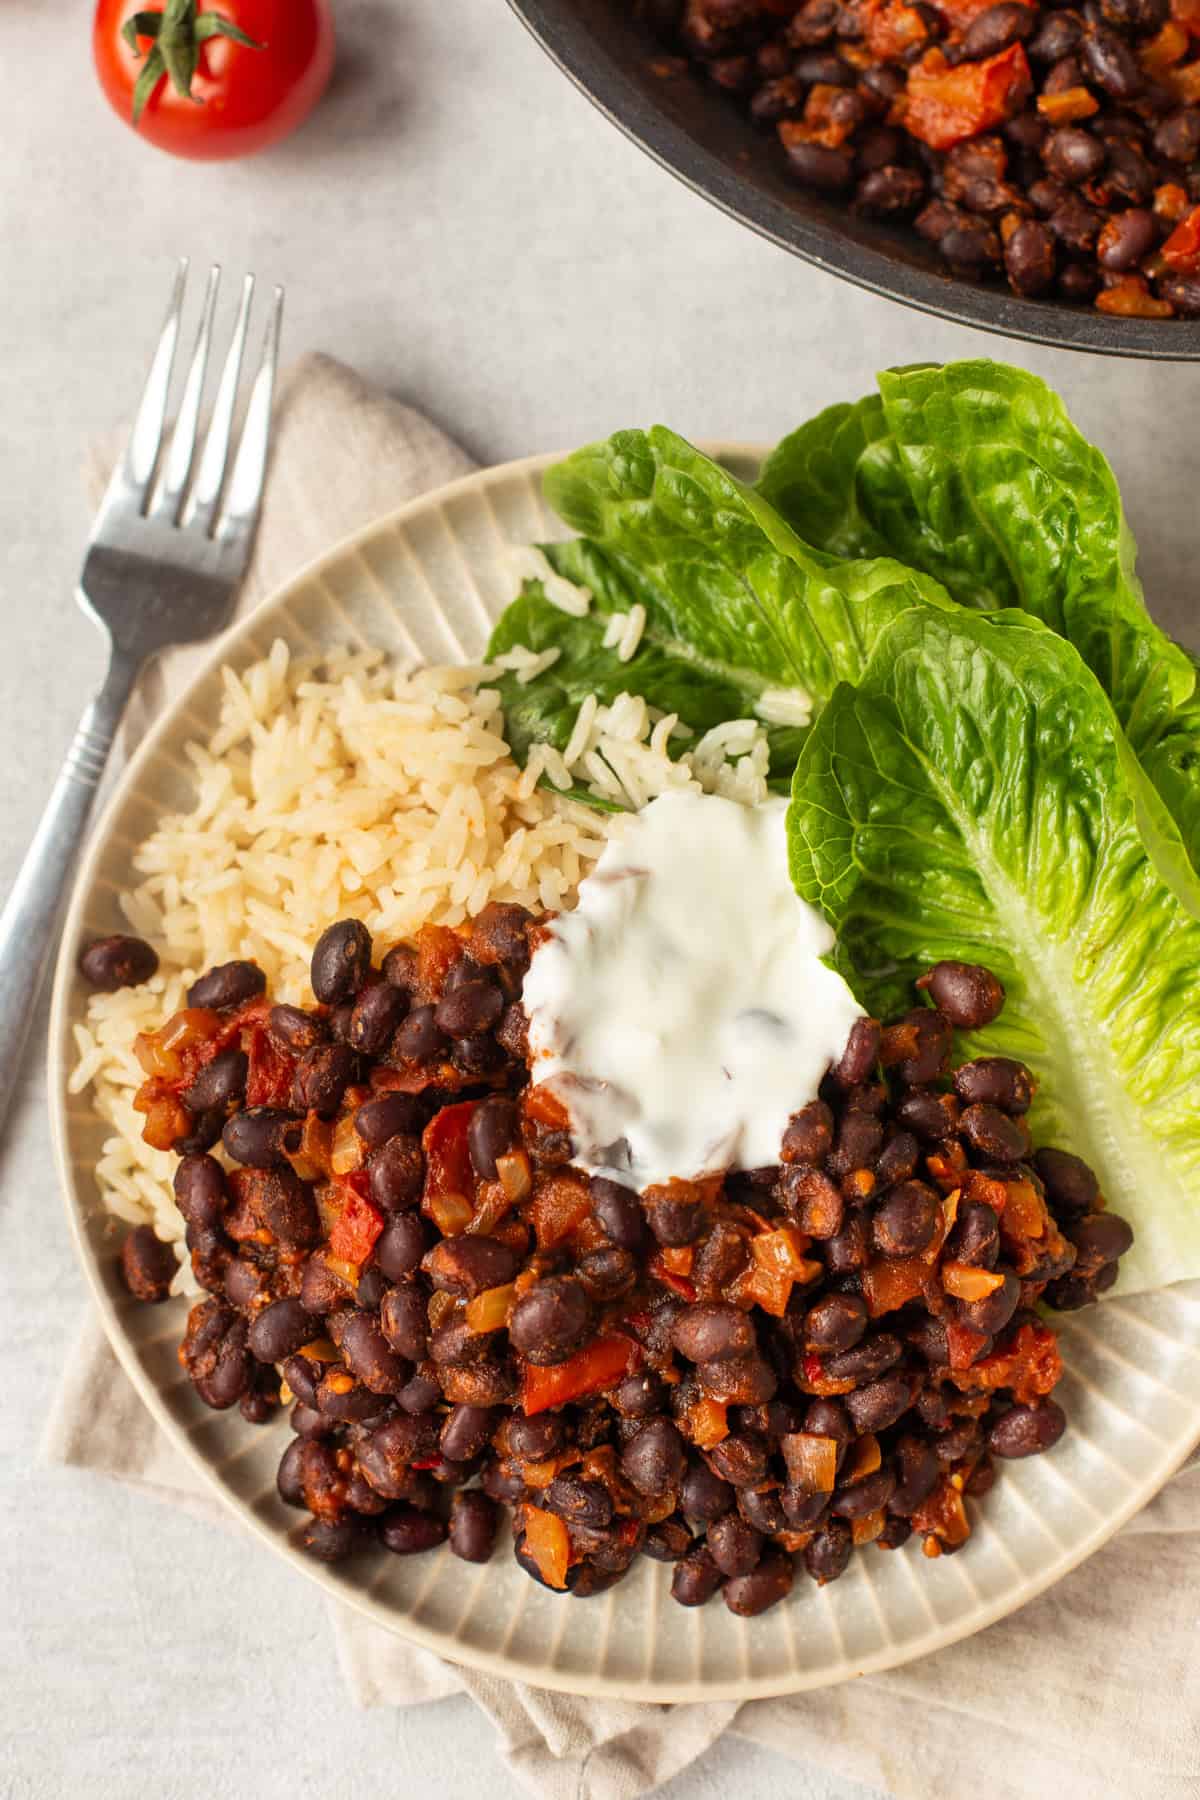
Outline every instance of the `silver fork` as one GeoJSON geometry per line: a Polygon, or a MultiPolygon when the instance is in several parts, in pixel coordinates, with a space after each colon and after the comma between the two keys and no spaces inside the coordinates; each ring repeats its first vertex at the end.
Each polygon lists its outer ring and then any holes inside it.
{"type": "Polygon", "coordinates": [[[14,1091],[28,1028],[57,929],[66,884],[84,836],[97,786],[129,697],[147,660],[168,646],[209,638],[227,624],[248,562],[259,512],[271,430],[272,399],[282,311],[282,290],[276,287],[260,363],[251,385],[239,444],[231,465],[230,450],[254,284],[253,275],[244,279],[234,333],[217,387],[211,418],[197,465],[196,451],[220,272],[210,271],[200,325],[169,444],[163,456],[164,429],[187,276],[186,259],[178,267],[165,324],[154,355],[129,441],[109,483],[92,530],[77,590],[79,605],[109,635],[110,659],[103,686],[84,712],[0,920],[0,1127],[14,1091]]]}

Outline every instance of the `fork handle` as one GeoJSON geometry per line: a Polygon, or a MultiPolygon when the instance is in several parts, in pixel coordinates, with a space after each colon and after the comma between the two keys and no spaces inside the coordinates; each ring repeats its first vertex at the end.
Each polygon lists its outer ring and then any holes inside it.
{"type": "Polygon", "coordinates": [[[97,789],[120,722],[142,664],[114,649],[102,688],[83,713],[40,822],[0,918],[0,1129],[18,1084],[24,1046],[60,918],[66,886],[83,839],[97,789]]]}

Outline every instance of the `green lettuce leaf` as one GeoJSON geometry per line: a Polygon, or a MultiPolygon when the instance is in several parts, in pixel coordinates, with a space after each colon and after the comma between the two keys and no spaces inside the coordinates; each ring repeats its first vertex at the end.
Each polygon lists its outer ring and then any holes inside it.
{"type": "Polygon", "coordinates": [[[1195,665],[1149,617],[1134,569],[1135,549],[1113,473],[1103,456],[1072,425],[1059,398],[1039,378],[1007,365],[981,360],[887,371],[879,377],[880,393],[851,406],[831,408],[784,440],[765,465],[758,488],[796,529],[822,548],[846,556],[890,554],[936,577],[961,604],[982,609],[1021,607],[1073,642],[1112,700],[1119,720],[1183,832],[1194,861],[1200,866],[1200,776],[1195,774],[1195,715],[1185,709],[1196,688],[1195,665]]]}
{"type": "Polygon", "coordinates": [[[529,581],[498,622],[487,651],[490,658],[516,646],[561,651],[553,668],[526,685],[507,675],[500,685],[510,744],[521,763],[535,741],[566,745],[579,705],[591,693],[607,704],[627,690],[665,713],[675,713],[697,735],[726,720],[745,717],[768,722],[772,784],[786,793],[807,726],[769,724],[781,697],[812,713],[842,680],[856,680],[883,628],[914,605],[951,606],[936,583],[888,558],[847,562],[804,545],[760,496],[671,432],[657,426],[648,432],[626,431],[581,450],[547,472],[545,487],[550,502],[581,538],[542,547],[557,572],[592,591],[593,605],[584,619],[566,614],[547,600],[538,581],[529,581]],[[602,642],[607,620],[638,602],[646,609],[646,623],[635,656],[625,664],[602,642]]]}
{"type": "Polygon", "coordinates": [[[884,635],[858,687],[841,686],[810,733],[797,768],[789,817],[790,864],[799,893],[822,910],[839,935],[838,959],[864,1004],[877,1015],[911,1003],[914,975],[940,957],[982,962],[1005,982],[1007,1005],[993,1025],[969,1038],[971,1052],[1013,1055],[1030,1065],[1040,1080],[1032,1122],[1038,1140],[1074,1149],[1096,1168],[1111,1206],[1131,1219],[1138,1237],[1121,1273],[1124,1292],[1200,1274],[1200,888],[1166,808],[1134,757],[1103,692],[1071,645],[1026,615],[923,612],[901,618],[884,635]]]}

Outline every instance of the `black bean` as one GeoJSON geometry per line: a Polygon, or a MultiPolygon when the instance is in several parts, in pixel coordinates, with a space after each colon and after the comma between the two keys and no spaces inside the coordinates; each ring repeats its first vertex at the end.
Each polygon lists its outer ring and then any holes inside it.
{"type": "Polygon", "coordinates": [[[120,1264],[125,1285],[138,1300],[153,1304],[164,1302],[179,1265],[172,1247],[158,1238],[150,1225],[139,1225],[127,1234],[121,1247],[120,1264]]]}
{"type": "Polygon", "coordinates": [[[396,1091],[385,1093],[362,1104],[354,1114],[354,1130],[369,1149],[376,1149],[397,1135],[418,1137],[423,1128],[429,1110],[418,1096],[396,1091]]]}
{"type": "Polygon", "coordinates": [[[981,1430],[977,1420],[969,1418],[953,1425],[934,1440],[932,1447],[939,1464],[947,1468],[953,1468],[964,1460],[978,1455],[981,1448],[981,1430]]]}
{"type": "Polygon", "coordinates": [[[1088,1164],[1072,1153],[1055,1148],[1039,1148],[1034,1155],[1034,1166],[1045,1185],[1050,1202],[1055,1212],[1067,1217],[1089,1211],[1094,1207],[1100,1192],[1098,1179],[1088,1164]]]}
{"type": "Polygon", "coordinates": [[[78,959],[78,968],[85,981],[99,991],[111,993],[146,982],[158,971],[159,959],[151,945],[137,937],[121,934],[114,934],[91,942],[82,949],[78,959]]]}
{"type": "Polygon", "coordinates": [[[451,1552],[463,1560],[475,1563],[486,1563],[492,1555],[499,1523],[499,1515],[495,1503],[479,1489],[472,1488],[456,1493],[452,1503],[448,1531],[448,1539],[451,1552]]]}
{"type": "Polygon", "coordinates": [[[209,1109],[193,1116],[191,1129],[172,1143],[171,1148],[174,1153],[180,1155],[200,1153],[211,1149],[219,1139],[227,1115],[224,1107],[209,1109]]]}
{"type": "Polygon", "coordinates": [[[378,1056],[385,1050],[408,1009],[408,997],[404,991],[380,979],[363,988],[355,1000],[347,1029],[348,1044],[355,1050],[369,1056],[378,1056]]]}
{"type": "Polygon", "coordinates": [[[989,1269],[994,1268],[999,1252],[999,1224],[997,1215],[992,1207],[983,1202],[967,1201],[960,1204],[957,1219],[946,1241],[945,1250],[945,1261],[963,1263],[989,1269]]]}
{"type": "Polygon", "coordinates": [[[772,125],[785,118],[791,118],[803,113],[806,99],[804,88],[794,75],[786,73],[779,77],[766,81],[756,90],[750,101],[749,110],[752,120],[759,125],[772,125]]]}
{"type": "Polygon", "coordinates": [[[736,1512],[729,1511],[709,1525],[705,1540],[710,1553],[719,1570],[727,1577],[738,1577],[750,1574],[757,1565],[763,1551],[763,1535],[736,1512]]]}
{"type": "Polygon", "coordinates": [[[914,1175],[920,1159],[920,1146],[912,1132],[890,1128],[894,1133],[886,1141],[876,1162],[876,1172],[880,1189],[909,1179],[914,1175]]]}
{"type": "Polygon", "coordinates": [[[854,174],[854,158],[850,151],[840,148],[831,148],[814,143],[799,141],[784,146],[791,172],[800,183],[824,191],[836,191],[850,187],[854,174]]]}
{"type": "Polygon", "coordinates": [[[1066,1426],[1066,1416],[1061,1407],[1051,1399],[1045,1399],[1037,1406],[1016,1405],[994,1422],[988,1434],[988,1448],[993,1455],[1006,1459],[1014,1459],[1041,1453],[1052,1447],[1062,1436],[1066,1426]]]}
{"type": "Polygon", "coordinates": [[[236,1161],[246,1166],[264,1169],[286,1164],[286,1149],[298,1146],[302,1122],[295,1114],[271,1107],[259,1106],[249,1108],[237,1113],[227,1121],[222,1133],[222,1141],[227,1152],[236,1161]]]}
{"type": "Polygon", "coordinates": [[[227,1108],[244,1099],[249,1063],[247,1055],[238,1048],[230,1048],[220,1052],[200,1069],[182,1096],[185,1106],[194,1113],[227,1108]]]}
{"type": "Polygon", "coordinates": [[[644,1221],[637,1195],[634,1191],[603,1177],[593,1176],[590,1187],[593,1210],[599,1223],[612,1242],[628,1250],[638,1250],[645,1237],[644,1221]]]}
{"type": "Polygon", "coordinates": [[[425,1158],[419,1141],[414,1137],[399,1135],[390,1138],[368,1155],[367,1167],[371,1199],[379,1209],[388,1214],[395,1214],[416,1206],[422,1195],[425,1172],[425,1158]]]}
{"type": "Polygon", "coordinates": [[[567,1420],[560,1414],[547,1412],[528,1418],[518,1413],[510,1417],[506,1426],[507,1441],[511,1454],[524,1460],[543,1461],[563,1450],[569,1440],[567,1420]]]}
{"type": "Polygon", "coordinates": [[[492,979],[469,979],[443,995],[434,1012],[434,1022],[440,1031],[455,1039],[470,1038],[487,1031],[498,1022],[504,1005],[502,994],[492,979]]]}
{"type": "Polygon", "coordinates": [[[1035,10],[1017,0],[1001,0],[973,18],[964,35],[961,48],[964,59],[970,61],[981,60],[995,55],[1031,34],[1035,21],[1035,10]]]}
{"type": "Polygon", "coordinates": [[[872,1222],[872,1236],[875,1247],[884,1255],[902,1257],[918,1254],[928,1247],[934,1236],[941,1214],[941,1204],[937,1194],[925,1183],[916,1180],[903,1183],[888,1192],[877,1207],[872,1222]]]}
{"type": "Polygon", "coordinates": [[[972,1149],[991,1160],[1006,1164],[1022,1160],[1030,1152],[1030,1133],[1024,1118],[1009,1116],[993,1105],[973,1104],[964,1109],[961,1119],[961,1129],[972,1149]]]}
{"type": "Polygon", "coordinates": [[[639,1492],[649,1496],[660,1495],[677,1486],[685,1473],[686,1455],[682,1438],[676,1427],[667,1418],[656,1418],[646,1423],[623,1449],[620,1460],[623,1474],[639,1492]]]}
{"type": "Polygon", "coordinates": [[[346,1043],[317,1044],[301,1054],[293,1074],[292,1103],[298,1112],[314,1111],[323,1118],[332,1118],[340,1107],[347,1087],[354,1083],[359,1073],[359,1057],[346,1043]]]}
{"type": "Polygon", "coordinates": [[[773,1398],[779,1385],[774,1369],[761,1357],[739,1358],[731,1357],[696,1365],[696,1375],[705,1394],[717,1402],[745,1407],[757,1407],[773,1398]]]}
{"type": "Polygon", "coordinates": [[[394,1554],[406,1555],[423,1553],[444,1541],[447,1535],[447,1526],[440,1518],[433,1514],[402,1503],[388,1511],[380,1528],[380,1539],[386,1549],[394,1554]]]}
{"type": "Polygon", "coordinates": [[[1035,220],[1023,220],[1009,236],[1004,247],[1005,268],[1010,285],[1018,295],[1032,297],[1044,292],[1054,279],[1056,253],[1052,234],[1046,226],[1035,220]]]}
{"type": "Polygon", "coordinates": [[[507,1096],[495,1095],[477,1104],[470,1118],[467,1135],[470,1158],[476,1174],[483,1180],[497,1179],[497,1159],[510,1151],[518,1136],[518,1124],[515,1104],[507,1096]]]}
{"type": "Polygon", "coordinates": [[[840,1577],[848,1565],[853,1546],[850,1530],[841,1520],[831,1519],[814,1537],[804,1550],[803,1557],[806,1572],[821,1586],[840,1577]]]}
{"type": "Polygon", "coordinates": [[[311,986],[316,999],[326,1005],[335,1006],[352,998],[365,981],[370,969],[372,948],[371,936],[359,920],[345,919],[327,928],[317,941],[311,961],[311,986]]]}
{"type": "Polygon", "coordinates": [[[820,1100],[814,1100],[791,1116],[784,1130],[781,1147],[781,1160],[786,1163],[803,1163],[814,1164],[820,1162],[832,1147],[834,1131],[834,1117],[830,1107],[820,1100]]]}
{"type": "Polygon", "coordinates": [[[1043,63],[1055,63],[1077,51],[1082,40],[1083,28],[1078,15],[1070,11],[1053,11],[1043,17],[1038,29],[1027,45],[1027,52],[1030,58],[1043,63]]]}
{"type": "Polygon", "coordinates": [[[1143,83],[1142,73],[1132,49],[1116,32],[1103,27],[1093,26],[1084,36],[1082,54],[1089,77],[1112,99],[1122,101],[1134,98],[1141,90],[1143,83]]]}
{"type": "Polygon", "coordinates": [[[242,1006],[266,992],[266,977],[264,972],[254,961],[236,960],[212,968],[188,989],[188,1006],[221,1010],[242,1006]]]}
{"type": "Polygon", "coordinates": [[[320,1255],[309,1258],[305,1264],[300,1286],[300,1298],[306,1309],[315,1315],[324,1315],[346,1304],[348,1299],[347,1283],[332,1271],[320,1255]]]}
{"type": "Polygon", "coordinates": [[[289,1416],[289,1422],[294,1433],[307,1440],[311,1440],[329,1436],[337,1429],[336,1425],[318,1412],[315,1407],[300,1403],[293,1407],[289,1416]]]}
{"type": "Polygon", "coordinates": [[[670,1338],[677,1350],[691,1361],[707,1363],[729,1358],[749,1357],[756,1354],[758,1347],[754,1324],[748,1314],[730,1304],[722,1302],[703,1302],[688,1307],[675,1322],[670,1338]]]}
{"type": "Polygon", "coordinates": [[[206,1154],[187,1154],[175,1170],[173,1188],[176,1205],[188,1225],[216,1228],[220,1224],[227,1198],[224,1171],[216,1159],[206,1154]]]}
{"type": "Polygon", "coordinates": [[[956,1135],[959,1113],[956,1097],[918,1088],[906,1093],[899,1101],[896,1110],[897,1119],[923,1141],[938,1143],[956,1135]]]}
{"type": "Polygon", "coordinates": [[[701,1460],[690,1461],[680,1484],[679,1506],[686,1517],[708,1524],[719,1518],[733,1507],[737,1495],[733,1486],[718,1476],[701,1460]]]}
{"type": "Polygon", "coordinates": [[[273,1418],[280,1403],[281,1392],[279,1378],[275,1371],[265,1367],[258,1370],[252,1384],[242,1395],[239,1401],[239,1410],[246,1421],[252,1424],[264,1424],[273,1418]]]}
{"type": "Polygon", "coordinates": [[[343,1369],[333,1368],[323,1376],[318,1389],[318,1410],[327,1417],[338,1422],[362,1422],[374,1420],[386,1409],[386,1402],[363,1384],[356,1382],[347,1385],[348,1379],[343,1369]]]}
{"type": "Polygon", "coordinates": [[[362,1310],[354,1314],[343,1327],[340,1345],[345,1362],[353,1374],[374,1393],[381,1395],[393,1395],[405,1384],[409,1375],[408,1365],[389,1345],[374,1314],[362,1310]]]}
{"type": "Polygon", "coordinates": [[[283,1376],[296,1399],[305,1407],[316,1410],[319,1384],[322,1372],[322,1365],[301,1354],[295,1354],[286,1358],[283,1364],[283,1376]]]}
{"type": "Polygon", "coordinates": [[[805,1344],[816,1350],[841,1351],[849,1350],[859,1343],[866,1329],[868,1315],[865,1303],[858,1295],[834,1293],[825,1296],[814,1304],[804,1319],[805,1344]]]}
{"type": "Polygon", "coordinates": [[[1028,1110],[1033,1098],[1034,1084],[1029,1071],[1020,1063],[1004,1057],[983,1057],[960,1066],[954,1073],[955,1091],[964,1104],[988,1104],[1014,1115],[1023,1114],[1028,1110]]]}
{"type": "Polygon", "coordinates": [[[1187,318],[1200,317],[1200,280],[1193,276],[1167,273],[1158,278],[1158,293],[1160,297],[1170,302],[1179,316],[1187,318]]]}
{"type": "Polygon", "coordinates": [[[284,1452],[279,1464],[276,1479],[277,1492],[284,1503],[293,1507],[304,1507],[305,1503],[302,1475],[304,1444],[303,1438],[294,1438],[284,1452]]]}
{"type": "Polygon", "coordinates": [[[1169,161],[1184,165],[1192,164],[1200,153],[1200,107],[1185,107],[1172,112],[1156,126],[1152,141],[1157,154],[1169,161]]]}
{"type": "Polygon", "coordinates": [[[698,1545],[675,1563],[671,1587],[671,1596],[679,1604],[690,1607],[704,1605],[720,1587],[723,1578],[706,1546],[698,1545]]]}
{"type": "Polygon", "coordinates": [[[269,1293],[269,1277],[265,1271],[252,1262],[239,1257],[234,1257],[226,1262],[223,1273],[223,1290],[227,1299],[240,1311],[245,1312],[252,1310],[254,1303],[269,1293]]]}
{"type": "Polygon", "coordinates": [[[339,1562],[366,1548],[370,1541],[366,1524],[354,1514],[335,1520],[312,1517],[300,1532],[295,1540],[306,1553],[321,1562],[331,1563],[339,1562]]]}
{"type": "Polygon", "coordinates": [[[1095,1273],[1105,1264],[1115,1262],[1128,1251],[1133,1241],[1133,1230],[1123,1218],[1107,1211],[1085,1215],[1067,1226],[1067,1235],[1078,1251],[1077,1273],[1085,1277],[1095,1273]]]}
{"type": "Polygon", "coordinates": [[[794,1565],[790,1557],[779,1551],[772,1551],[764,1556],[752,1572],[736,1576],[727,1581],[721,1592],[727,1608],[738,1617],[755,1617],[780,1602],[790,1593],[794,1580],[794,1565]]]}
{"type": "Polygon", "coordinates": [[[285,1004],[273,1005],[266,1019],[271,1036],[288,1050],[299,1053],[312,1048],[326,1039],[328,1029],[324,1020],[297,1007],[285,1004]]]}
{"type": "Polygon", "coordinates": [[[1123,272],[1133,268],[1157,245],[1159,234],[1154,215],[1147,209],[1135,206],[1114,214],[1103,227],[1097,243],[1097,259],[1103,268],[1112,272],[1123,272]]]}
{"type": "Polygon", "coordinates": [[[1055,237],[1069,249],[1079,252],[1093,251],[1103,221],[1100,213],[1074,193],[1069,194],[1052,209],[1047,222],[1055,237]]]}
{"type": "MultiPolygon", "coordinates": [[[[903,1083],[908,1086],[921,1086],[937,1078],[943,1070],[951,1046],[952,1030],[949,1018],[940,1008],[915,1008],[884,1031],[881,1053],[886,1065],[896,1067],[903,1083]]],[[[966,226],[959,236],[992,236],[983,226],[966,226]]],[[[941,240],[943,252],[954,261],[958,253],[945,249],[951,233],[941,240]]],[[[982,256],[977,260],[972,252],[966,261],[985,260],[982,256]]]]}
{"type": "Polygon", "coordinates": [[[311,1190],[289,1167],[257,1171],[253,1187],[254,1202],[261,1221],[282,1246],[288,1249],[309,1249],[319,1241],[321,1230],[315,1201],[311,1190]]]}
{"type": "Polygon", "coordinates": [[[863,1111],[846,1111],[839,1125],[835,1145],[825,1162],[831,1175],[841,1178],[859,1169],[873,1170],[883,1139],[883,1128],[877,1118],[863,1111]]]}
{"type": "Polygon", "coordinates": [[[602,1482],[573,1475],[558,1475],[545,1490],[544,1501],[546,1508],[571,1524],[595,1527],[605,1527],[613,1516],[612,1500],[602,1482]]]}
{"type": "Polygon", "coordinates": [[[1007,1326],[1020,1303],[1021,1284],[1014,1274],[1006,1272],[1002,1285],[981,1299],[961,1303],[958,1316],[961,1323],[986,1336],[996,1336],[1007,1326]]]}
{"type": "Polygon", "coordinates": [[[639,1265],[633,1254],[614,1245],[609,1245],[583,1255],[577,1266],[578,1275],[590,1295],[598,1302],[610,1301],[631,1290],[638,1280],[639,1265]]]}
{"type": "Polygon", "coordinates": [[[234,1404],[251,1384],[252,1366],[247,1347],[247,1323],[221,1300],[211,1299],[198,1304],[190,1313],[181,1353],[185,1367],[203,1402],[218,1411],[234,1404]]]}
{"type": "Polygon", "coordinates": [[[440,1447],[443,1456],[453,1461],[469,1463],[485,1449],[495,1428],[497,1416],[495,1409],[461,1404],[452,1407],[441,1430],[440,1447]]]}
{"type": "Polygon", "coordinates": [[[1074,185],[1081,185],[1098,175],[1107,162],[1107,151],[1101,142],[1090,132],[1079,126],[1063,126],[1050,132],[1045,140],[1042,153],[1046,165],[1052,175],[1064,182],[1074,185]]]}
{"type": "Polygon", "coordinates": [[[464,1317],[458,1315],[443,1323],[432,1333],[429,1344],[429,1355],[433,1362],[453,1368],[466,1368],[493,1360],[497,1349],[497,1341],[495,1332],[480,1333],[473,1330],[464,1317]]]}
{"type": "Polygon", "coordinates": [[[835,1380],[852,1379],[859,1381],[872,1380],[899,1361],[902,1355],[902,1343],[892,1332],[880,1332],[851,1348],[825,1356],[823,1367],[826,1373],[835,1380]]]}
{"type": "Polygon", "coordinates": [[[831,1510],[835,1516],[851,1520],[863,1518],[886,1507],[896,1487],[896,1473],[886,1464],[874,1473],[851,1485],[837,1488],[831,1502],[831,1510]]]}
{"type": "Polygon", "coordinates": [[[855,195],[855,205],[860,212],[879,218],[899,218],[913,214],[923,202],[926,190],[925,178],[917,170],[892,163],[885,163],[868,170],[859,183],[855,195]]]}
{"type": "Polygon", "coordinates": [[[750,1432],[731,1433],[707,1453],[710,1466],[719,1477],[737,1487],[752,1485],[764,1479],[768,1464],[768,1448],[766,1440],[758,1434],[750,1432]]]}
{"type": "Polygon", "coordinates": [[[530,1362],[539,1365],[552,1365],[566,1360],[587,1341],[594,1328],[594,1308],[585,1290],[577,1280],[565,1277],[541,1280],[520,1297],[512,1313],[508,1330],[514,1348],[530,1362]]]}
{"type": "Polygon", "coordinates": [[[645,1200],[645,1214],[652,1233],[659,1243],[668,1247],[680,1247],[693,1242],[701,1235],[704,1222],[703,1209],[699,1200],[673,1195],[645,1200]]]}
{"type": "Polygon", "coordinates": [[[648,1418],[664,1409],[666,1388],[660,1377],[649,1370],[629,1375],[619,1383],[612,1396],[612,1404],[623,1416],[634,1419],[648,1418]]]}
{"type": "Polygon", "coordinates": [[[827,1270],[833,1276],[847,1275],[866,1266],[869,1254],[866,1229],[861,1218],[853,1214],[839,1232],[824,1242],[822,1247],[827,1270]]]}
{"type": "Polygon", "coordinates": [[[1141,34],[1156,32],[1167,19],[1169,11],[1169,0],[1100,0],[1100,10],[1105,20],[1119,29],[1141,34]]]}
{"type": "Polygon", "coordinates": [[[938,1458],[925,1440],[910,1434],[900,1439],[895,1451],[898,1476],[897,1482],[888,1502],[889,1510],[893,1513],[908,1518],[915,1512],[936,1486],[940,1474],[938,1458]]]}
{"type": "Polygon", "coordinates": [[[658,1562],[677,1562],[693,1548],[695,1541],[683,1521],[674,1516],[649,1527],[642,1545],[643,1554],[658,1562]]]}
{"type": "Polygon", "coordinates": [[[433,1362],[425,1362],[420,1365],[409,1381],[396,1396],[397,1405],[406,1413],[414,1416],[425,1413],[442,1398],[442,1391],[433,1362]]]}
{"type": "Polygon", "coordinates": [[[278,1363],[295,1353],[315,1335],[313,1319],[297,1298],[287,1297],[273,1302],[255,1316],[248,1333],[248,1346],[254,1356],[263,1363],[278,1363]]]}
{"type": "Polygon", "coordinates": [[[397,1353],[415,1363],[424,1360],[427,1353],[429,1330],[426,1299],[420,1289],[406,1284],[392,1288],[382,1301],[380,1312],[380,1327],[387,1342],[397,1353]]]}
{"type": "Polygon", "coordinates": [[[855,1021],[848,1036],[846,1047],[839,1060],[830,1071],[833,1080],[842,1088],[854,1087],[872,1078],[878,1062],[881,1036],[881,1028],[878,1021],[864,1017],[855,1021]]]}
{"type": "Polygon", "coordinates": [[[857,1430],[861,1432],[879,1432],[895,1422],[912,1403],[914,1381],[904,1374],[889,1374],[858,1388],[844,1397],[844,1402],[857,1430]]]}
{"type": "Polygon", "coordinates": [[[413,1008],[394,1034],[390,1054],[398,1060],[425,1063],[446,1052],[448,1041],[444,1033],[438,1028],[435,1018],[435,1008],[431,1005],[423,1005],[413,1008]]]}
{"type": "Polygon", "coordinates": [[[375,1245],[374,1262],[390,1280],[400,1282],[418,1268],[429,1242],[430,1231],[425,1221],[415,1212],[391,1215],[375,1245]]]}
{"type": "Polygon", "coordinates": [[[469,1299],[491,1288],[503,1286],[513,1280],[521,1265],[521,1258],[511,1246],[498,1239],[479,1235],[461,1235],[440,1241],[426,1256],[424,1266],[435,1288],[469,1299]]]}

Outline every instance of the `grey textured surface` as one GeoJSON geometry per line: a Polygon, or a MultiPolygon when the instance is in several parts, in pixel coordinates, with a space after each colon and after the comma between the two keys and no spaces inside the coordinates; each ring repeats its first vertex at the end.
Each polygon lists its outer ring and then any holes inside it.
{"type": "MultiPolygon", "coordinates": [[[[94,89],[87,57],[88,6],[74,0],[55,14],[56,56],[48,58],[44,8],[13,0],[0,17],[0,61],[14,75],[4,119],[11,178],[0,185],[0,571],[0,890],[8,884],[101,657],[99,642],[69,601],[86,522],[79,475],[82,446],[130,408],[176,252],[288,285],[287,354],[327,348],[427,410],[488,462],[660,418],[692,436],[770,440],[821,404],[862,392],[880,364],[1005,351],[999,342],[926,320],[840,285],[748,236],[643,160],[554,72],[497,0],[341,0],[338,84],[306,131],[268,158],[228,167],[178,164],[149,151],[116,123],[94,89]]],[[[42,1071],[34,1056],[0,1156],[0,1305],[6,1348],[0,1468],[6,1529],[0,1535],[0,1793],[48,1799],[69,1789],[91,1796],[325,1793],[517,1794],[482,1720],[465,1701],[408,1713],[353,1714],[344,1703],[320,1598],[251,1547],[90,1479],[37,1470],[32,1457],[44,1409],[83,1304],[51,1173],[42,1071]]],[[[1014,347],[1010,355],[1058,384],[1081,426],[1108,449],[1123,483],[1154,608],[1196,647],[1200,642],[1193,572],[1200,451],[1196,370],[1101,362],[1014,347]]],[[[763,1800],[784,1785],[800,1799],[860,1800],[866,1793],[730,1740],[664,1792],[694,1800],[737,1788],[743,1800],[763,1800]]]]}

